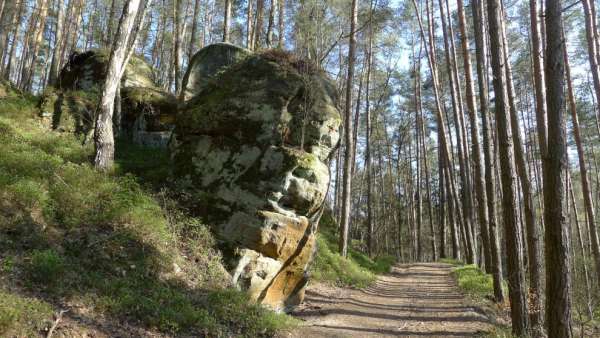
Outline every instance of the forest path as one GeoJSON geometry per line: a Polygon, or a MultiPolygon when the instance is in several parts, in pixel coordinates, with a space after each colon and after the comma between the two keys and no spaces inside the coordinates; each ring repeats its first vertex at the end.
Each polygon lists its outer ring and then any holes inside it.
{"type": "Polygon", "coordinates": [[[390,336],[401,337],[472,337],[480,336],[492,329],[491,321],[481,309],[470,304],[460,292],[455,280],[451,275],[451,265],[439,263],[415,263],[395,266],[390,274],[379,277],[374,284],[363,290],[356,290],[319,285],[311,286],[307,291],[305,301],[292,315],[305,321],[305,325],[293,331],[281,335],[287,337],[386,337],[390,336]]]}

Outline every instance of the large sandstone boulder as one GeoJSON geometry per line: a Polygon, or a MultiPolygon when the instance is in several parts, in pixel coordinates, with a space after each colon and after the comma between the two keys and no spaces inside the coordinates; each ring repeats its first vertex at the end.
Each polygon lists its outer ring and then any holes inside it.
{"type": "MultiPolygon", "coordinates": [[[[318,223],[329,184],[329,159],[338,142],[341,119],[336,104],[335,88],[323,73],[282,52],[271,51],[261,54],[250,55],[216,74],[183,108],[178,115],[172,146],[175,175],[186,189],[196,211],[214,226],[228,261],[234,284],[249,293],[252,298],[277,310],[286,310],[301,302],[308,278],[307,271],[315,250],[315,237],[318,223]]],[[[207,47],[198,54],[218,54],[221,45],[207,47]]]]}
{"type": "MultiPolygon", "coordinates": [[[[96,117],[96,111],[100,97],[103,83],[106,75],[109,58],[109,51],[100,49],[95,49],[81,53],[73,53],[61,71],[55,88],[50,87],[44,93],[39,101],[40,114],[52,129],[82,135],[84,139],[88,139],[93,133],[93,129],[96,117]]],[[[121,84],[121,118],[119,122],[122,127],[122,135],[139,144],[154,147],[166,147],[173,129],[177,108],[177,102],[174,96],[159,89],[153,80],[153,71],[149,64],[137,56],[133,56],[126,67],[121,84]]]]}

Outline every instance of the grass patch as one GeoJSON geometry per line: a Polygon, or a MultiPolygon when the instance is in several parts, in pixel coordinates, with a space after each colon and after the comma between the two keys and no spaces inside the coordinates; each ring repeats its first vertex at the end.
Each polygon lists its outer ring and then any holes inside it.
{"type": "Polygon", "coordinates": [[[34,298],[30,298],[7,292],[0,290],[0,337],[30,337],[37,336],[37,333],[48,326],[52,318],[52,309],[51,305],[43,301],[34,298]]]}
{"type": "Polygon", "coordinates": [[[475,265],[461,265],[463,266],[458,266],[453,269],[453,274],[457,277],[458,284],[462,291],[472,296],[480,298],[488,297],[493,297],[493,279],[491,275],[485,273],[475,265]]]}
{"type": "Polygon", "coordinates": [[[312,277],[314,280],[326,282],[341,286],[350,286],[360,288],[364,288],[373,282],[378,274],[389,272],[390,268],[395,262],[395,258],[391,256],[383,256],[372,259],[363,253],[351,247],[348,248],[348,257],[344,258],[338,253],[337,232],[337,228],[331,212],[325,211],[321,219],[319,231],[317,239],[317,251],[315,259],[311,268],[312,277]]]}
{"type": "Polygon", "coordinates": [[[250,301],[245,294],[227,288],[229,279],[221,263],[221,257],[208,227],[179,208],[166,192],[156,189],[151,194],[144,186],[158,187],[166,175],[166,157],[153,151],[119,143],[117,153],[120,157],[116,170],[109,175],[98,172],[88,164],[92,151],[91,145],[85,146],[72,134],[53,132],[43,128],[37,117],[34,98],[14,95],[0,99],[0,201],[0,336],[35,336],[59,309],[66,307],[76,314],[81,307],[90,310],[85,315],[173,335],[212,336],[270,336],[278,329],[294,324],[289,317],[273,313],[250,301]]]}

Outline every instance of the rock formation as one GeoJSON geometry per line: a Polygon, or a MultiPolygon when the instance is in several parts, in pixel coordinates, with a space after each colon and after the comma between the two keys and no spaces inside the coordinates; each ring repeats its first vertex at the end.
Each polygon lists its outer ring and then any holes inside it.
{"type": "Polygon", "coordinates": [[[178,115],[172,145],[173,167],[174,175],[188,192],[194,208],[208,223],[214,226],[224,252],[235,285],[249,293],[252,298],[279,311],[288,309],[302,300],[307,279],[307,271],[315,250],[315,236],[330,178],[328,167],[329,159],[338,142],[341,118],[337,108],[335,88],[323,74],[306,63],[282,52],[274,51],[255,54],[231,45],[218,44],[206,47],[194,56],[183,86],[190,97],[178,115]]]}
{"type": "MultiPolygon", "coordinates": [[[[74,53],[61,71],[55,88],[47,88],[40,101],[40,113],[55,130],[71,132],[88,137],[92,134],[96,110],[103,82],[106,75],[109,54],[107,50],[95,49],[81,53],[74,53]]],[[[159,89],[154,82],[152,67],[141,58],[133,56],[125,70],[121,86],[122,130],[124,134],[138,144],[159,147],[165,147],[169,140],[174,123],[177,107],[177,102],[174,96],[159,89]]]]}

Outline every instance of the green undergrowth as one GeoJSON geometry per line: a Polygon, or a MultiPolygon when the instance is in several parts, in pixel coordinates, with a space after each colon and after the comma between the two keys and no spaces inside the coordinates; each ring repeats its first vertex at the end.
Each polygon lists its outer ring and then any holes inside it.
{"type": "Polygon", "coordinates": [[[319,281],[330,283],[340,286],[350,286],[360,288],[366,287],[374,281],[378,274],[389,272],[392,266],[395,262],[395,258],[391,256],[382,256],[372,259],[352,246],[349,246],[347,259],[343,257],[339,254],[338,247],[338,240],[337,227],[330,211],[325,211],[321,219],[317,239],[317,251],[315,259],[311,268],[312,279],[319,281]]]}
{"type": "Polygon", "coordinates": [[[476,299],[493,299],[494,295],[493,278],[491,274],[488,274],[483,271],[477,266],[473,264],[465,264],[458,260],[450,258],[440,259],[440,262],[453,265],[452,274],[456,278],[459,288],[466,294],[476,299]]]}
{"type": "Polygon", "coordinates": [[[130,327],[172,335],[199,336],[270,336],[277,330],[294,324],[289,317],[273,313],[250,301],[246,295],[228,287],[228,279],[221,263],[221,257],[208,227],[185,213],[165,192],[150,191],[144,187],[149,182],[155,186],[164,173],[163,158],[137,148],[124,148],[127,160],[120,159],[116,170],[110,174],[99,173],[88,164],[92,153],[91,145],[82,146],[80,140],[67,133],[52,132],[42,126],[36,114],[35,98],[18,95],[5,95],[0,98],[0,262],[0,337],[36,337],[52,324],[54,314],[63,309],[85,322],[125,323],[130,327]]]}

